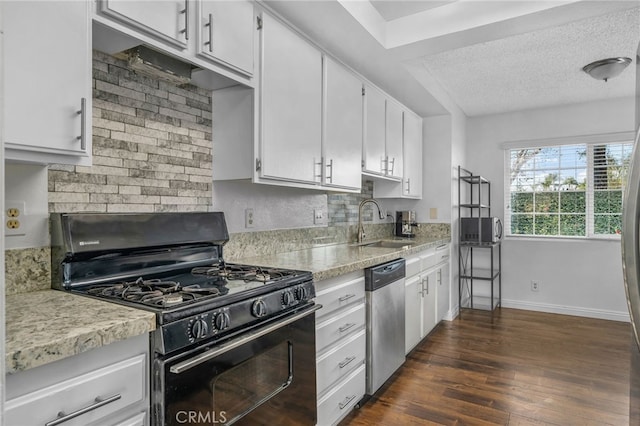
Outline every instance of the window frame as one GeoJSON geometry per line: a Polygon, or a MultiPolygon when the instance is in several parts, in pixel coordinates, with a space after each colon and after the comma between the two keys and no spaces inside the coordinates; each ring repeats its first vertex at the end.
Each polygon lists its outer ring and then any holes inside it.
{"type": "MultiPolygon", "coordinates": [[[[569,137],[532,140],[511,141],[502,144],[504,159],[504,207],[503,205],[505,237],[519,239],[554,239],[585,240],[592,239],[620,241],[620,234],[595,234],[594,181],[594,158],[593,147],[598,145],[634,143],[634,131],[569,137]],[[558,235],[511,234],[511,183],[510,179],[511,171],[511,150],[557,147],[571,145],[586,145],[587,153],[587,187],[585,191],[585,217],[586,221],[585,228],[586,235],[582,236],[558,235]]],[[[622,189],[624,195],[624,185],[622,189]]]]}

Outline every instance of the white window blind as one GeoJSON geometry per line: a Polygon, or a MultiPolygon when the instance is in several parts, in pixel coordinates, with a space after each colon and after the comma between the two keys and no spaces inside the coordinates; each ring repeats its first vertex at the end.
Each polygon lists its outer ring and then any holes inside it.
{"type": "Polygon", "coordinates": [[[580,237],[613,236],[620,233],[621,225],[622,199],[633,143],[629,141],[602,142],[592,141],[583,143],[510,148],[505,150],[505,226],[508,235],[580,237]]]}

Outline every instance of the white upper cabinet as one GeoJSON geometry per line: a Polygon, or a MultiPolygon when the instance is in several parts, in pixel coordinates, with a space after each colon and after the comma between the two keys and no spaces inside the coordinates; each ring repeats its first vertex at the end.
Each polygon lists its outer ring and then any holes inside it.
{"type": "Polygon", "coordinates": [[[263,14],[261,36],[260,115],[260,147],[261,155],[257,167],[260,177],[306,183],[319,183],[321,175],[322,55],[318,50],[290,29],[269,15],[263,14]]]}
{"type": "Polygon", "coordinates": [[[365,124],[362,160],[362,171],[366,174],[377,175],[398,181],[403,178],[403,147],[402,143],[403,133],[403,111],[400,105],[388,98],[382,93],[371,86],[365,85],[364,106],[365,124]]]}
{"type": "Polygon", "coordinates": [[[125,0],[98,0],[98,8],[101,13],[131,26],[178,47],[186,47],[189,39],[189,9],[192,5],[190,0],[137,1],[125,0]]]}
{"type": "Polygon", "coordinates": [[[6,159],[39,163],[91,164],[91,118],[92,114],[91,67],[91,33],[90,2],[8,1],[3,3],[2,25],[4,33],[4,138],[6,159]]]}
{"type": "Polygon", "coordinates": [[[385,127],[385,96],[380,92],[369,85],[365,85],[364,104],[364,116],[365,124],[363,148],[363,171],[375,174],[384,175],[386,170],[385,127]]]}
{"type": "Polygon", "coordinates": [[[253,4],[245,0],[223,1],[214,1],[200,0],[197,12],[198,55],[208,59],[212,59],[249,76],[253,75],[254,69],[254,15],[253,4]]]}
{"type": "Polygon", "coordinates": [[[404,171],[402,195],[406,197],[417,198],[422,198],[422,154],[423,150],[422,143],[422,118],[408,111],[404,111],[403,115],[404,123],[403,151],[404,165],[404,171]]]}
{"type": "Polygon", "coordinates": [[[388,100],[386,102],[386,160],[385,160],[387,176],[400,179],[403,177],[403,153],[402,149],[403,133],[403,112],[401,106],[392,101],[388,100]]]}
{"type": "Polygon", "coordinates": [[[323,185],[357,189],[361,189],[361,158],[363,125],[362,94],[362,82],[353,74],[330,58],[325,55],[324,60],[324,98],[323,111],[324,121],[323,144],[324,176],[323,185]]]}

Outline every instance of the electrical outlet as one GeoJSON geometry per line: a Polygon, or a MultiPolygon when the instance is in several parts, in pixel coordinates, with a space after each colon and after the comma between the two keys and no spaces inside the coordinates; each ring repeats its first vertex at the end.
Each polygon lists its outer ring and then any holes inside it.
{"type": "Polygon", "coordinates": [[[315,209],[314,212],[314,224],[322,224],[324,220],[324,213],[322,209],[315,209]]]}
{"type": "Polygon", "coordinates": [[[539,291],[539,282],[536,280],[532,280],[531,283],[531,291],[535,292],[539,291]]]}
{"type": "Polygon", "coordinates": [[[254,226],[254,211],[252,208],[249,208],[245,209],[245,227],[248,228],[253,228],[254,226]]]}
{"type": "Polygon", "coordinates": [[[25,229],[26,216],[25,209],[25,202],[20,200],[5,200],[5,236],[17,236],[26,234],[25,229]]]}

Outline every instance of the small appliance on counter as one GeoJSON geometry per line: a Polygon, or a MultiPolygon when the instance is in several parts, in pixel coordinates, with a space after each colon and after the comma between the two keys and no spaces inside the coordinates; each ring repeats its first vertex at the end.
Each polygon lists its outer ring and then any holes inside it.
{"type": "Polygon", "coordinates": [[[396,211],[396,218],[395,235],[399,237],[410,238],[416,237],[413,228],[417,226],[416,219],[416,211],[396,211]]]}

